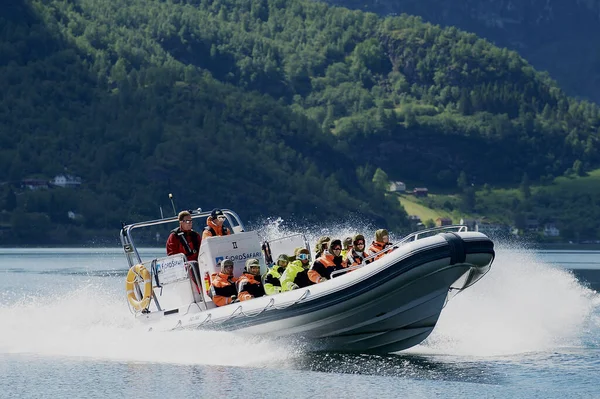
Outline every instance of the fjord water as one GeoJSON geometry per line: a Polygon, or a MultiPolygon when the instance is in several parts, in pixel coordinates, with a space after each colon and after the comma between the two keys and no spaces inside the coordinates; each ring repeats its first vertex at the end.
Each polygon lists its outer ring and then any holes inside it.
{"type": "MultiPolygon", "coordinates": [[[[148,332],[137,324],[128,310],[124,294],[125,260],[120,249],[0,249],[0,398],[76,397],[97,398],[115,397],[232,398],[265,397],[309,398],[320,397],[496,397],[529,398],[567,397],[599,398],[600,390],[597,380],[600,370],[600,296],[577,281],[575,277],[560,266],[560,261],[600,268],[600,252],[544,253],[500,245],[493,268],[487,276],[470,289],[452,299],[446,307],[434,332],[426,342],[403,353],[385,356],[308,353],[300,342],[263,338],[241,337],[233,333],[193,331],[164,333],[148,332]]],[[[161,255],[162,250],[146,250],[161,255]]]]}

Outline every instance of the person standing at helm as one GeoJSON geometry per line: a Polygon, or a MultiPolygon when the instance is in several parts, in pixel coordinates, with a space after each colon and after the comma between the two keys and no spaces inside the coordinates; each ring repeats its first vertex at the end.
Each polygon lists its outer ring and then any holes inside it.
{"type": "Polygon", "coordinates": [[[171,231],[166,243],[166,251],[168,256],[180,253],[185,254],[188,261],[198,261],[198,252],[201,242],[200,234],[192,229],[193,220],[189,211],[183,211],[178,214],[179,227],[171,231]]]}
{"type": "MultiPolygon", "coordinates": [[[[347,257],[348,264],[351,266],[359,265],[363,263],[365,258],[366,258],[370,255],[366,248],[366,242],[364,237],[362,234],[358,234],[353,237],[353,245],[352,249],[348,252],[347,257]]],[[[365,263],[369,263],[372,261],[370,260],[365,263]]]]}
{"type": "Polygon", "coordinates": [[[375,234],[375,239],[370,246],[369,251],[371,255],[378,254],[375,258],[375,260],[379,259],[392,250],[394,248],[391,248],[393,244],[389,242],[389,237],[387,229],[378,229],[375,234]]]}
{"type": "Polygon", "coordinates": [[[277,263],[265,274],[263,282],[264,290],[267,295],[273,295],[278,293],[282,291],[281,286],[280,278],[286,269],[288,265],[289,261],[287,255],[281,254],[278,258],[277,263]]]}
{"type": "Polygon", "coordinates": [[[224,222],[226,221],[226,217],[220,209],[213,209],[210,216],[208,217],[206,222],[207,226],[206,226],[202,235],[202,239],[217,236],[221,236],[230,235],[231,233],[227,227],[223,226],[224,222]]]}
{"type": "Polygon", "coordinates": [[[246,261],[244,271],[237,283],[237,287],[238,297],[240,301],[244,301],[259,297],[264,296],[265,292],[262,283],[256,278],[260,276],[260,265],[259,260],[255,258],[251,258],[246,261]]]}
{"type": "Polygon", "coordinates": [[[310,253],[308,249],[300,247],[295,250],[295,256],[296,260],[290,262],[280,278],[281,287],[282,291],[288,291],[309,286],[314,284],[308,277],[308,271],[310,267],[310,253]]]}
{"type": "Polygon", "coordinates": [[[237,299],[237,289],[236,285],[237,279],[233,275],[234,264],[232,260],[228,259],[224,259],[220,264],[220,272],[212,278],[212,284],[210,288],[213,301],[216,306],[223,306],[235,302],[237,299]]]}
{"type": "Polygon", "coordinates": [[[335,239],[330,242],[330,251],[324,251],[322,256],[315,260],[312,266],[308,272],[308,276],[311,281],[315,283],[320,283],[326,281],[331,278],[331,274],[333,271],[340,270],[347,267],[347,261],[341,255],[342,247],[342,243],[340,239],[335,239]]]}

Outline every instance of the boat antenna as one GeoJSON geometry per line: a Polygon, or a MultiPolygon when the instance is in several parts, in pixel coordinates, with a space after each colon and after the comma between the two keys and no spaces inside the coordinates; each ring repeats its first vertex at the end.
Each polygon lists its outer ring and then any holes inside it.
{"type": "Polygon", "coordinates": [[[169,193],[169,198],[171,202],[174,214],[174,216],[177,216],[177,214],[173,199],[173,197],[172,193],[169,193]]]}

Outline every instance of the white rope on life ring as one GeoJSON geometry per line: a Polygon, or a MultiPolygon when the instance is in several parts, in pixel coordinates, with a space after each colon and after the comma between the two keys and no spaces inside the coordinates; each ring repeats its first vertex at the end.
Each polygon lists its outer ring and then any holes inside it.
{"type": "Polygon", "coordinates": [[[125,287],[128,301],[135,310],[140,311],[148,308],[152,294],[152,285],[151,276],[148,270],[141,264],[136,264],[129,269],[126,279],[125,287]],[[143,280],[143,298],[138,299],[135,288],[139,280],[143,280]]]}

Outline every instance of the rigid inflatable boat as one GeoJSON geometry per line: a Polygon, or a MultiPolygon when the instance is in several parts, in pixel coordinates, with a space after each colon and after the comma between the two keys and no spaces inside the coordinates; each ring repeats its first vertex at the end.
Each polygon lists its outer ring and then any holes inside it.
{"type": "MultiPolygon", "coordinates": [[[[268,246],[273,254],[292,254],[298,246],[310,248],[304,235],[297,234],[265,242],[256,231],[245,231],[239,216],[231,210],[223,210],[233,234],[203,240],[199,250],[198,262],[188,262],[183,254],[143,260],[133,240],[133,231],[142,228],[177,223],[176,217],[144,222],[123,226],[120,237],[130,268],[126,283],[129,304],[138,319],[155,330],[206,329],[234,331],[240,334],[288,337],[304,342],[313,350],[368,353],[389,353],[404,350],[420,343],[432,332],[446,303],[451,297],[475,283],[490,270],[495,254],[493,242],[481,232],[468,232],[466,226],[449,226],[415,232],[394,245],[392,251],[370,263],[352,267],[336,272],[335,278],[312,286],[219,307],[215,306],[209,293],[210,276],[217,272],[217,263],[223,259],[233,259],[234,275],[239,277],[248,258],[260,259],[262,275],[268,270],[262,249],[268,246]]],[[[203,222],[211,212],[192,211],[192,217],[203,222]]]]}

